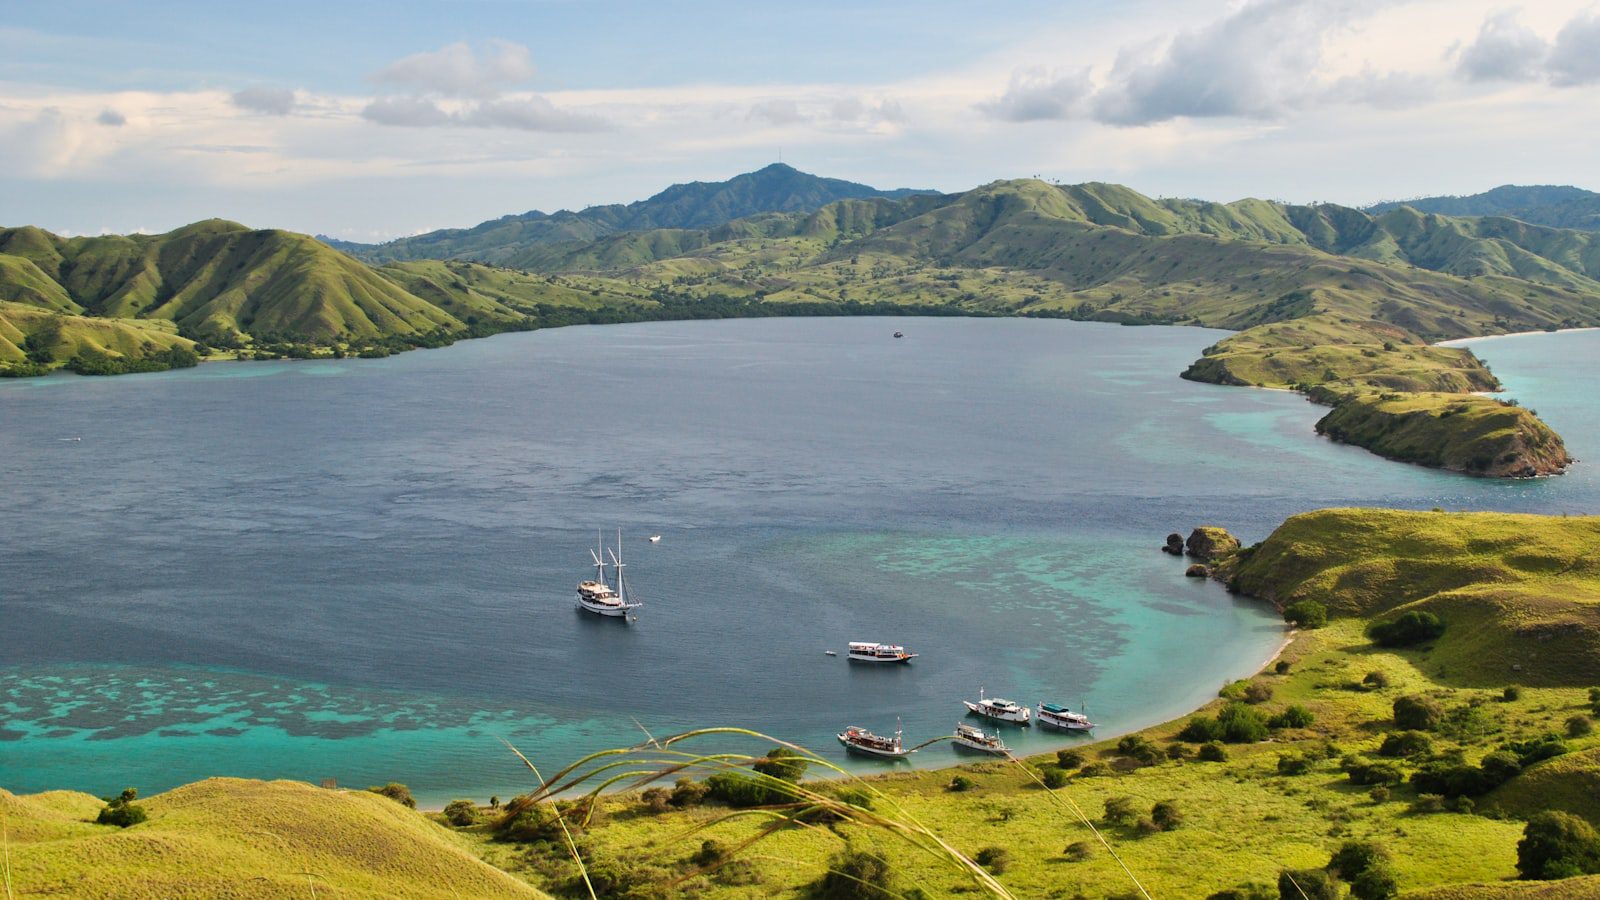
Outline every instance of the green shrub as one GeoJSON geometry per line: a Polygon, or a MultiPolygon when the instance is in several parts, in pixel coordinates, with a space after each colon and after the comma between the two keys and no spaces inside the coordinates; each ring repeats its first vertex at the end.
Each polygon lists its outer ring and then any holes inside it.
{"type": "Polygon", "coordinates": [[[1151,821],[1162,831],[1172,831],[1182,824],[1184,817],[1175,800],[1158,801],[1152,808],[1151,821]]]}
{"type": "Polygon", "coordinates": [[[1387,688],[1391,681],[1385,672],[1374,670],[1367,673],[1363,679],[1363,685],[1376,689],[1380,689],[1387,688]]]}
{"type": "Polygon", "coordinates": [[[147,821],[147,813],[143,807],[134,803],[138,793],[134,787],[125,788],[117,797],[106,798],[106,804],[100,811],[95,822],[99,823],[125,828],[147,821]]]}
{"type": "Polygon", "coordinates": [[[1582,874],[1600,873],[1600,837],[1588,822],[1567,812],[1545,811],[1534,815],[1525,826],[1524,835],[1517,845],[1517,870],[1523,879],[1550,879],[1582,874]]]}
{"type": "Polygon", "coordinates": [[[1115,774],[1114,770],[1107,764],[1103,762],[1097,762],[1084,766],[1078,773],[1078,777],[1103,777],[1115,774]]]}
{"type": "Polygon", "coordinates": [[[1285,621],[1298,628],[1314,629],[1324,627],[1327,622],[1327,608],[1321,603],[1314,600],[1303,600],[1292,604],[1285,608],[1283,614],[1285,621]]]}
{"type": "Polygon", "coordinates": [[[887,859],[878,853],[865,850],[849,849],[830,860],[829,869],[814,886],[816,895],[824,900],[887,900],[895,895],[892,889],[893,871],[887,859]]]}
{"type": "Polygon", "coordinates": [[[1213,762],[1223,762],[1227,760],[1228,756],[1226,751],[1222,744],[1213,740],[1202,745],[1197,752],[1197,758],[1202,761],[1213,762]]]}
{"type": "Polygon", "coordinates": [[[947,790],[955,792],[964,792],[970,790],[976,786],[976,783],[971,779],[963,775],[956,774],[947,785],[947,790]]]}
{"type": "Polygon", "coordinates": [[[1343,880],[1350,882],[1373,865],[1391,861],[1391,855],[1385,847],[1373,841],[1346,841],[1331,857],[1327,867],[1343,880]]]}
{"type": "Polygon", "coordinates": [[[1516,754],[1522,767],[1525,768],[1538,762],[1568,753],[1570,749],[1560,736],[1552,733],[1530,740],[1503,744],[1502,749],[1516,754]]]}
{"type": "Polygon", "coordinates": [[[381,786],[374,786],[367,788],[369,792],[379,794],[400,803],[409,808],[415,808],[416,804],[408,787],[400,783],[392,782],[381,786]]]}
{"type": "Polygon", "coordinates": [[[547,842],[561,840],[563,835],[559,818],[548,803],[538,803],[529,805],[510,818],[504,819],[495,826],[496,840],[519,843],[547,842]]]}
{"type": "Polygon", "coordinates": [[[1506,702],[1514,702],[1520,700],[1522,696],[1522,688],[1517,685],[1507,685],[1502,692],[1502,700],[1506,702]]]}
{"type": "Polygon", "coordinates": [[[1433,749],[1432,739],[1425,733],[1412,730],[1397,732],[1392,732],[1386,735],[1378,751],[1379,755],[1387,757],[1411,757],[1431,754],[1433,749]]]}
{"type": "Polygon", "coordinates": [[[1048,767],[1040,770],[1040,777],[1045,787],[1052,790],[1061,788],[1066,786],[1070,780],[1066,771],[1057,767],[1048,767]]]}
{"type": "Polygon", "coordinates": [[[1442,795],[1430,793],[1420,793],[1411,804],[1411,812],[1422,814],[1439,813],[1445,811],[1444,799],[1442,795]]]}
{"type": "Polygon", "coordinates": [[[839,791],[836,796],[839,801],[859,809],[870,810],[874,809],[874,796],[870,791],[857,788],[847,788],[839,791]]]}
{"type": "Polygon", "coordinates": [[[1063,854],[1069,861],[1078,862],[1085,861],[1093,856],[1093,845],[1087,841],[1075,841],[1064,848],[1063,854]]]}
{"type": "Polygon", "coordinates": [[[682,808],[697,806],[703,803],[709,791],[706,786],[688,777],[681,777],[676,781],[672,790],[669,802],[675,807],[682,808]]]}
{"type": "Polygon", "coordinates": [[[1337,879],[1323,869],[1304,869],[1300,870],[1283,870],[1279,875],[1278,888],[1280,900],[1340,900],[1340,886],[1337,879]]]}
{"type": "Polygon", "coordinates": [[[1302,728],[1309,727],[1315,721],[1312,713],[1304,707],[1299,705],[1291,705],[1267,721],[1270,728],[1276,729],[1285,728],[1302,728]]]}
{"type": "Polygon", "coordinates": [[[1291,668],[1291,664],[1286,660],[1278,660],[1274,665],[1274,672],[1279,675],[1287,674],[1291,668]]]}
{"type": "Polygon", "coordinates": [[[1189,758],[1193,753],[1184,743],[1171,743],[1166,750],[1166,755],[1170,760],[1179,761],[1189,758]]]}
{"type": "Polygon", "coordinates": [[[1375,622],[1367,628],[1367,636],[1380,646],[1389,647],[1408,646],[1434,639],[1442,635],[1445,625],[1431,612],[1412,610],[1389,622],[1375,622]]]}
{"type": "Polygon", "coordinates": [[[641,801],[644,806],[653,813],[664,813],[671,807],[672,791],[664,787],[654,787],[646,790],[641,794],[641,801]]]}
{"type": "Polygon", "coordinates": [[[1589,735],[1593,730],[1592,720],[1588,716],[1580,715],[1571,716],[1566,722],[1566,732],[1569,737],[1576,738],[1589,735]]]}
{"type": "Polygon", "coordinates": [[[1444,711],[1438,702],[1428,697],[1417,695],[1407,695],[1396,698],[1393,704],[1393,714],[1396,724],[1403,729],[1422,731],[1432,731],[1443,721],[1444,711]]]}
{"type": "Polygon", "coordinates": [[[974,856],[973,861],[995,875],[1002,875],[1010,865],[1011,858],[1008,849],[996,846],[990,846],[982,849],[974,856]]]}
{"type": "Polygon", "coordinates": [[[1216,719],[1222,731],[1222,739],[1228,743],[1252,743],[1267,739],[1269,732],[1265,719],[1259,711],[1244,703],[1235,703],[1225,706],[1216,719]]]}
{"type": "Polygon", "coordinates": [[[1215,718],[1203,715],[1197,715],[1190,718],[1178,735],[1179,740],[1202,744],[1220,740],[1222,736],[1222,728],[1215,718]]]}
{"type": "Polygon", "coordinates": [[[1371,788],[1368,793],[1369,798],[1375,803],[1383,803],[1388,802],[1391,797],[1391,788],[1386,784],[1379,784],[1371,788]]]}
{"type": "Polygon", "coordinates": [[[1241,697],[1246,703],[1257,704],[1269,701],[1273,695],[1273,688],[1264,682],[1252,681],[1245,686],[1241,697]]]}
{"type": "Polygon", "coordinates": [[[1109,824],[1126,824],[1134,819],[1137,815],[1132,797],[1112,797],[1104,801],[1104,821],[1109,824]]]}
{"type": "Polygon", "coordinates": [[[796,783],[803,777],[808,765],[807,761],[796,751],[785,747],[775,747],[764,757],[756,761],[751,767],[755,772],[790,783],[796,783]]]}
{"type": "Polygon", "coordinates": [[[1085,759],[1084,755],[1079,751],[1071,749],[1063,749],[1056,752],[1056,757],[1058,766],[1064,769],[1073,769],[1081,767],[1084,763],[1085,759]]]}
{"type": "Polygon", "coordinates": [[[470,800],[458,799],[450,802],[443,810],[443,815],[450,824],[457,827],[463,827],[475,824],[478,817],[477,808],[474,802],[470,800]]]}
{"type": "Polygon", "coordinates": [[[1354,756],[1343,759],[1342,766],[1352,784],[1367,786],[1374,785],[1390,785],[1402,783],[1405,777],[1401,769],[1392,763],[1371,761],[1359,756],[1354,756]]]}
{"type": "Polygon", "coordinates": [[[1398,895],[1398,878],[1392,861],[1386,859],[1373,863],[1351,881],[1351,896],[1357,900],[1390,900],[1398,895]]]}
{"type": "Polygon", "coordinates": [[[1302,754],[1297,752],[1280,753],[1277,760],[1277,774],[1284,776],[1296,776],[1306,774],[1312,769],[1312,762],[1302,754]]]}
{"type": "Polygon", "coordinates": [[[767,779],[735,772],[719,772],[706,779],[707,796],[737,808],[746,808],[788,802],[794,797],[793,793],[782,786],[767,779]]]}
{"type": "Polygon", "coordinates": [[[1121,755],[1134,759],[1143,764],[1149,765],[1154,764],[1160,760],[1161,752],[1155,745],[1143,736],[1134,734],[1125,736],[1118,741],[1117,752],[1121,755]]]}

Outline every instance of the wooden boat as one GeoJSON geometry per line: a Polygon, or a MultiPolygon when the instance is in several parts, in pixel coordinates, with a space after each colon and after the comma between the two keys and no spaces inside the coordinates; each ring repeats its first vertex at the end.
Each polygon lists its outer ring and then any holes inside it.
{"type": "Polygon", "coordinates": [[[999,754],[1006,754],[1011,751],[1002,741],[998,734],[990,734],[975,726],[963,723],[957,723],[954,735],[954,742],[956,746],[988,753],[999,754]]]}
{"type": "Polygon", "coordinates": [[[1065,706],[1041,701],[1037,707],[1037,720],[1040,725],[1073,732],[1088,732],[1096,726],[1085,714],[1074,712],[1065,706]]]}
{"type": "Polygon", "coordinates": [[[860,726],[850,726],[844,731],[836,736],[848,751],[881,758],[904,759],[916,750],[904,748],[901,731],[898,727],[893,737],[880,736],[860,726]]]}
{"type": "Polygon", "coordinates": [[[853,641],[848,644],[848,657],[851,661],[873,663],[906,663],[919,655],[915,653],[910,653],[902,646],[882,643],[853,641]]]}
{"type": "Polygon", "coordinates": [[[1015,702],[1000,698],[987,698],[980,687],[980,701],[963,701],[964,705],[973,713],[993,720],[1028,726],[1031,716],[1030,709],[1015,702]]]}
{"type": "Polygon", "coordinates": [[[622,535],[619,528],[616,549],[612,551],[604,547],[602,541],[598,549],[589,551],[597,571],[595,579],[582,581],[577,586],[577,606],[580,610],[607,617],[630,617],[630,611],[643,605],[629,598],[623,572],[625,565],[621,560],[622,535]],[[605,572],[607,555],[616,572],[614,588],[607,580],[605,572]]]}

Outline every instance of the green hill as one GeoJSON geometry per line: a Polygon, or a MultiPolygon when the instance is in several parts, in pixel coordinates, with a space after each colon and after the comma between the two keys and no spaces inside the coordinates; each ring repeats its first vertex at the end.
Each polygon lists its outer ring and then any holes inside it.
{"type": "Polygon", "coordinates": [[[93,823],[102,803],[92,796],[61,791],[21,797],[0,789],[0,806],[8,832],[9,890],[17,896],[62,895],[166,898],[236,896],[267,897],[540,897],[542,893],[477,859],[459,837],[390,799],[372,793],[324,790],[300,783],[210,779],[137,801],[148,811],[149,820],[126,829],[93,823]]]}
{"type": "Polygon", "coordinates": [[[1534,186],[1504,185],[1479,194],[1462,196],[1439,196],[1381,203],[1365,208],[1370,213],[1381,213],[1407,206],[1420,212],[1459,216],[1498,216],[1512,218],[1533,224],[1593,231],[1600,230],[1600,194],[1575,187],[1546,185],[1534,186]]]}
{"type": "Polygon", "coordinates": [[[534,211],[484,222],[472,228],[440,230],[376,245],[330,242],[340,250],[377,262],[429,258],[462,258],[497,264],[524,265],[518,259],[542,244],[591,241],[619,232],[658,229],[703,229],[766,212],[810,212],[835,201],[852,198],[901,197],[922,192],[905,189],[885,191],[845,180],[814,176],[780,163],[721,182],[694,182],[672,186],[647,199],[632,203],[590,207],[578,212],[562,211],[552,214],[534,211]]]}
{"type": "Polygon", "coordinates": [[[1260,545],[1241,554],[1224,571],[1233,589],[1286,606],[1305,599],[1322,603],[1332,616],[1374,619],[1413,610],[1432,612],[1447,624],[1435,645],[1430,659],[1457,684],[1501,684],[1514,679],[1526,684],[1585,686],[1600,683],[1600,517],[1553,517],[1491,513],[1457,513],[1335,508],[1291,517],[1260,545]]]}

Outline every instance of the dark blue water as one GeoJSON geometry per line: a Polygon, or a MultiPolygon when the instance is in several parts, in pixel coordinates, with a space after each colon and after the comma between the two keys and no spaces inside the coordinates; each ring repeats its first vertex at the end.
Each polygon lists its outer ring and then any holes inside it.
{"type": "MultiPolygon", "coordinates": [[[[1174,377],[1219,331],[1013,320],[794,319],[583,327],[504,336],[380,360],[213,364],[195,370],[102,380],[63,376],[0,385],[0,784],[12,790],[162,788],[210,774],[410,783],[425,800],[512,793],[529,783],[501,737],[553,769],[588,751],[674,730],[728,724],[758,728],[836,755],[831,733],[850,723],[891,731],[898,717],[913,741],[948,732],[979,687],[1022,701],[1086,702],[1108,736],[1182,713],[1262,662],[1282,636],[1274,616],[1181,575],[1183,563],[1153,551],[1167,532],[1216,522],[1253,541],[1294,511],[1347,503],[1594,512],[1600,489],[1588,466],[1558,480],[1484,482],[1389,462],[1314,437],[1319,409],[1288,393],[1195,385],[1174,377]],[[629,536],[632,581],[647,603],[633,626],[578,615],[570,602],[596,528],[621,526],[629,536]],[[912,667],[870,671],[822,654],[854,638],[902,641],[924,655],[912,667]]],[[[1580,334],[1490,341],[1480,348],[1515,392],[1564,432],[1576,456],[1600,460],[1600,412],[1571,386],[1600,375],[1600,338],[1580,334]]],[[[1014,733],[1013,745],[1040,750],[1067,738],[1014,733]]],[[[943,745],[920,754],[922,765],[956,761],[943,745]]]]}

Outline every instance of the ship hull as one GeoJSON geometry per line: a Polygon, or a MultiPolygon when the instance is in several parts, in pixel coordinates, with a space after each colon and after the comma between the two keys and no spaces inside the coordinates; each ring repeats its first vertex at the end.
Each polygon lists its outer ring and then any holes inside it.
{"type": "Polygon", "coordinates": [[[979,705],[970,701],[962,701],[971,713],[993,721],[1004,722],[1010,724],[1027,725],[1031,722],[1029,712],[1026,708],[1022,708],[1015,712],[998,712],[979,705]]]}

